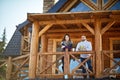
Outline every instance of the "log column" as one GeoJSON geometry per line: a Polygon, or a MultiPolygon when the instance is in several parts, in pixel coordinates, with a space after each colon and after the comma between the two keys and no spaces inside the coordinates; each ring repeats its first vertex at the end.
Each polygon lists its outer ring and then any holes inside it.
{"type": "Polygon", "coordinates": [[[65,50],[64,59],[64,72],[65,76],[67,74],[69,74],[70,70],[70,64],[69,66],[70,62],[69,58],[71,58],[69,56],[68,49],[65,50]]]}
{"type": "Polygon", "coordinates": [[[95,44],[96,58],[96,76],[95,74],[96,78],[100,78],[101,76],[102,69],[102,65],[101,60],[102,62],[101,57],[102,45],[102,41],[101,28],[101,23],[100,19],[96,19],[95,28],[95,44]]]}
{"type": "MultiPolygon", "coordinates": [[[[42,53],[47,52],[47,39],[45,34],[44,33],[41,37],[41,52],[44,52],[42,53]]],[[[47,60],[46,54],[45,56],[41,56],[40,59],[40,71],[43,71],[46,67],[47,63],[43,60],[46,59],[47,60]]]]}
{"type": "Polygon", "coordinates": [[[9,57],[7,62],[7,66],[6,75],[6,80],[10,80],[11,76],[12,68],[12,57],[9,57]]]}
{"type": "Polygon", "coordinates": [[[36,72],[37,60],[38,46],[39,38],[38,34],[39,36],[39,25],[37,21],[35,21],[34,23],[33,21],[32,34],[31,44],[30,53],[29,66],[29,77],[30,79],[34,79],[36,76],[36,72]]]}

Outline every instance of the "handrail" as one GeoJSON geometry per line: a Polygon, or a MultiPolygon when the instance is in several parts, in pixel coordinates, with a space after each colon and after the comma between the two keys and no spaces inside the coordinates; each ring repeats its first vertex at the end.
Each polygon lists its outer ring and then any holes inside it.
{"type": "Polygon", "coordinates": [[[103,53],[120,53],[120,50],[102,50],[103,53]]]}
{"type": "MultiPolygon", "coordinates": [[[[39,52],[38,55],[55,55],[64,54],[66,52],[39,52]]],[[[74,52],[71,51],[67,53],[76,54],[94,54],[96,52],[94,51],[80,51],[74,52]]]]}
{"type": "Polygon", "coordinates": [[[31,54],[25,54],[27,55],[22,55],[14,58],[12,59],[13,61],[21,59],[29,56],[31,54]]]}

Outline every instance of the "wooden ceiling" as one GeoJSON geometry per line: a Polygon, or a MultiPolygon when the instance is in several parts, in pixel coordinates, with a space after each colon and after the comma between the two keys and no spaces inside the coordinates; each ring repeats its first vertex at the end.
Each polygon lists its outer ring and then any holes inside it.
{"type": "MultiPolygon", "coordinates": [[[[116,30],[119,25],[120,27],[120,11],[116,10],[118,11],[99,11],[83,12],[72,12],[56,13],[52,13],[36,14],[34,13],[28,14],[28,20],[33,21],[31,22],[38,21],[41,28],[41,29],[45,30],[43,29],[45,26],[48,33],[53,33],[68,32],[87,32],[85,31],[89,32],[90,31],[93,35],[94,33],[94,24],[96,21],[96,19],[100,19],[100,22],[101,20],[103,31],[102,29],[102,34],[112,26],[114,26],[114,27],[116,30]],[[113,25],[114,24],[116,25],[113,25]]],[[[110,30],[114,30],[112,27],[110,30]]],[[[38,34],[41,35],[41,34],[42,33],[38,34]]]]}

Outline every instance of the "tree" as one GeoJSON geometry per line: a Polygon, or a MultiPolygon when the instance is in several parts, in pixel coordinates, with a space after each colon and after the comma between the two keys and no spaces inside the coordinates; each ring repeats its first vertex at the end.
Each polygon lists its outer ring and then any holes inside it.
{"type": "Polygon", "coordinates": [[[3,32],[2,37],[0,41],[0,52],[1,54],[4,50],[6,42],[6,27],[3,32]]]}
{"type": "MultiPolygon", "coordinates": [[[[0,41],[0,53],[2,53],[4,51],[6,42],[6,29],[4,29],[1,40],[0,41]]],[[[4,66],[0,67],[0,80],[5,80],[6,68],[5,64],[4,66]]],[[[0,60],[3,59],[4,59],[1,55],[3,54],[0,54],[0,60]]]]}

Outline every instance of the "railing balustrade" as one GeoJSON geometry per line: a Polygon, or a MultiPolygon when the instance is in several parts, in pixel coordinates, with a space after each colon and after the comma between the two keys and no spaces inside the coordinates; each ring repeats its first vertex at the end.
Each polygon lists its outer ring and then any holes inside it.
{"type": "MultiPolygon", "coordinates": [[[[89,51],[91,52],[86,51],[82,52],[75,52],[69,51],[71,52],[65,51],[67,52],[39,52],[37,58],[36,78],[37,77],[55,78],[53,77],[59,78],[64,77],[62,76],[67,75],[67,77],[73,78],[80,77],[88,75],[90,76],[95,75],[96,71],[95,69],[97,65],[96,64],[96,60],[95,53],[96,55],[95,51],[89,51]],[[82,62],[80,60],[80,55],[82,54],[92,54],[87,59],[82,62]],[[89,70],[87,66],[85,64],[90,58],[92,62],[93,71],[89,70]],[[64,71],[63,71],[61,66],[62,64],[62,59],[64,56],[64,71]],[[87,72],[82,74],[81,67],[83,67],[85,68],[87,72]]],[[[9,75],[9,77],[7,78],[14,79],[25,79],[23,78],[28,77],[28,72],[29,65],[26,66],[26,64],[29,64],[29,55],[31,54],[25,54],[27,55],[23,55],[16,57],[11,57],[9,61],[9,59],[0,60],[0,69],[3,65],[4,66],[8,67],[5,69],[9,71],[8,72],[7,75],[9,75]],[[12,63],[12,66],[8,64],[12,63]],[[21,75],[23,74],[27,75],[25,76],[21,75]],[[12,68],[7,68],[10,66],[12,68]],[[12,70],[8,70],[9,69],[13,69],[12,70]]],[[[117,60],[114,59],[114,55],[115,55],[120,53],[120,50],[112,51],[108,50],[104,51],[106,50],[102,51],[101,50],[102,60],[102,65],[103,69],[101,73],[103,76],[104,78],[105,76],[112,77],[120,77],[120,58],[117,60]],[[108,60],[111,65],[107,67],[105,67],[105,59],[110,59],[108,60]]]]}

